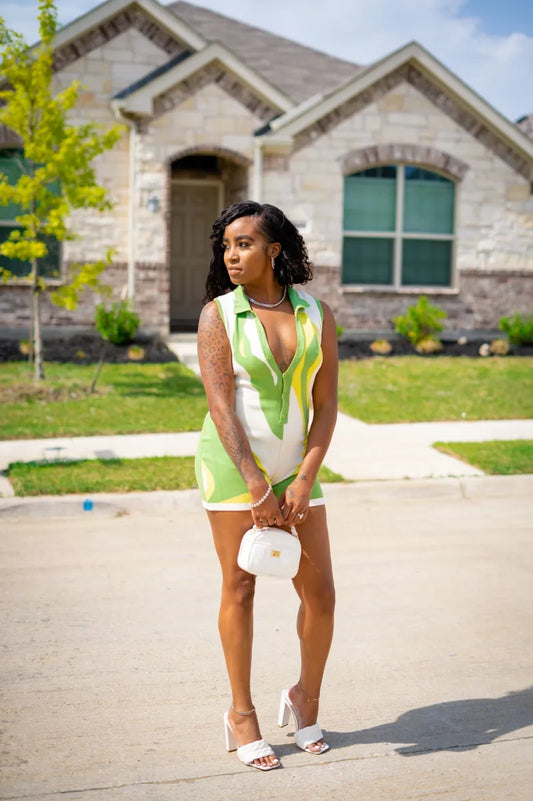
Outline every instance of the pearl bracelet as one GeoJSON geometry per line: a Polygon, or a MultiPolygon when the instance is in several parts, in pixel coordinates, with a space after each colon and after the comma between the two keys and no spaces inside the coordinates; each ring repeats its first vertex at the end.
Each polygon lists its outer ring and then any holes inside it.
{"type": "Polygon", "coordinates": [[[259,507],[267,498],[272,491],[272,487],[269,483],[268,488],[260,500],[254,503],[250,503],[250,509],[253,509],[259,507]]]}

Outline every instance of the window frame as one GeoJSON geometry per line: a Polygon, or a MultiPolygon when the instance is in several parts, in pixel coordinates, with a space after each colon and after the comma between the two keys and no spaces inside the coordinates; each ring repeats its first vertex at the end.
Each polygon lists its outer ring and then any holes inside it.
{"type": "MultiPolygon", "coordinates": [[[[57,274],[53,276],[46,273],[40,273],[41,277],[45,279],[50,284],[60,286],[64,281],[64,265],[63,242],[57,240],[58,251],[57,274]]],[[[28,279],[31,273],[32,267],[31,262],[24,262],[18,259],[10,259],[11,262],[16,261],[27,265],[27,273],[19,275],[14,274],[5,280],[4,285],[20,285],[20,282],[28,279]]],[[[9,231],[23,228],[14,218],[2,218],[0,215],[0,227],[3,229],[9,229],[9,231]]],[[[24,158],[24,152],[22,148],[11,145],[9,146],[0,147],[0,155],[4,155],[6,151],[16,152],[24,158]]],[[[9,257],[2,256],[3,260],[9,257]]]]}
{"type": "MultiPolygon", "coordinates": [[[[382,166],[396,166],[396,210],[394,231],[380,231],[345,229],[343,226],[341,254],[343,253],[345,238],[364,239],[380,239],[393,240],[392,282],[387,284],[374,284],[357,282],[347,283],[343,279],[344,263],[341,256],[341,283],[343,291],[359,293],[364,292],[387,292],[411,294],[458,294],[456,275],[457,224],[459,181],[453,177],[429,165],[423,165],[411,162],[393,162],[370,164],[343,177],[345,178],[382,166]],[[403,231],[405,176],[405,167],[416,167],[442,176],[454,184],[453,230],[451,234],[434,234],[403,231]],[[450,242],[450,283],[446,285],[425,284],[413,285],[401,284],[403,261],[403,244],[405,240],[443,241],[450,242]]],[[[345,205],[345,193],[343,187],[343,216],[345,205]]]]}

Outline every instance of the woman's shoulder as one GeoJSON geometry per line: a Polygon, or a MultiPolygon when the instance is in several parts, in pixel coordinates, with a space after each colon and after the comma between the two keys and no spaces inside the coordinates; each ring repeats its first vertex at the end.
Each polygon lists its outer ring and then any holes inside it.
{"type": "Polygon", "coordinates": [[[328,309],[328,306],[321,300],[315,296],[315,295],[300,287],[293,286],[292,289],[297,294],[299,298],[307,304],[310,308],[319,312],[321,317],[325,309],[328,309]]]}

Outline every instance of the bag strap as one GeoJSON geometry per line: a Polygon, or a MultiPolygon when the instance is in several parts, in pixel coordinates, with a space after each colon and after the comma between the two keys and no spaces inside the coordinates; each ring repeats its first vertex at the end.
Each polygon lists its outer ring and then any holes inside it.
{"type": "Polygon", "coordinates": [[[254,524],[253,529],[254,532],[259,531],[270,528],[274,528],[283,533],[289,534],[299,539],[297,531],[295,527],[291,525],[291,530],[287,531],[276,526],[270,526],[260,527],[254,524]]]}

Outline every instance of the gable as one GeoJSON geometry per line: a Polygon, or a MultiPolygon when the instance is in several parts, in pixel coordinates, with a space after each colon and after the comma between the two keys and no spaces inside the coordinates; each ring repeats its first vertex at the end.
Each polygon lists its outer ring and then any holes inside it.
{"type": "Polygon", "coordinates": [[[166,54],[151,40],[147,38],[135,28],[131,27],[100,46],[96,47],[54,74],[54,86],[59,89],[64,88],[74,80],[79,80],[83,87],[80,93],[78,106],[86,105],[91,94],[95,104],[107,108],[110,114],[109,104],[110,98],[132,82],[141,79],[149,72],[162,66],[167,60],[166,54]]]}
{"type": "Polygon", "coordinates": [[[185,23],[179,20],[158,3],[151,0],[109,0],[60,30],[56,37],[54,51],[54,68],[57,72],[97,48],[105,45],[127,31],[134,29],[150,41],[169,57],[189,49],[199,49],[205,46],[205,41],[185,23]]]}
{"type": "Polygon", "coordinates": [[[215,82],[231,96],[237,99],[262,121],[267,121],[291,107],[291,101],[254,71],[219,44],[211,44],[199,52],[178,57],[163,68],[148,76],[136,86],[131,87],[119,93],[113,100],[113,106],[123,114],[130,116],[156,116],[180,103],[204,85],[215,82]]]}
{"type": "Polygon", "coordinates": [[[343,87],[325,97],[317,97],[308,108],[295,109],[273,121],[263,135],[265,146],[301,148],[386,95],[398,85],[405,82],[412,86],[447,116],[496,154],[517,172],[530,180],[533,178],[533,144],[523,133],[485,102],[416,43],[411,44],[369,68],[343,87]]]}

